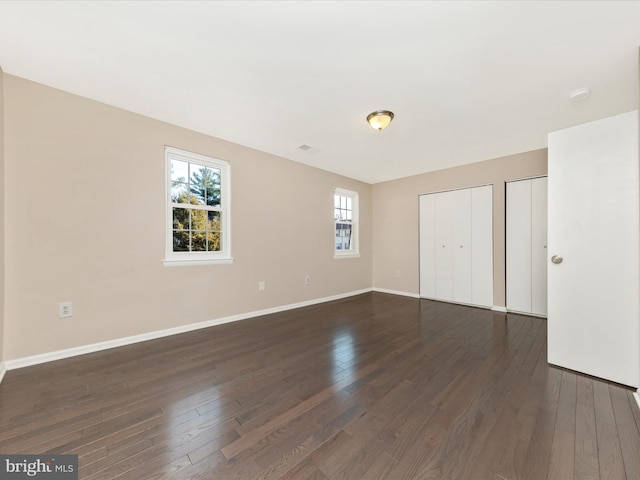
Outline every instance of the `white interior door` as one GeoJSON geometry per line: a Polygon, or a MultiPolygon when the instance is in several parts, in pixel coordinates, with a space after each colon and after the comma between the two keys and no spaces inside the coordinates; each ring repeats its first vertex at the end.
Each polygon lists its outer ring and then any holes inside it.
{"type": "Polygon", "coordinates": [[[639,270],[639,197],[638,112],[634,111],[549,134],[548,200],[549,253],[558,262],[548,264],[548,359],[550,363],[634,387],[640,383],[639,270]]]}

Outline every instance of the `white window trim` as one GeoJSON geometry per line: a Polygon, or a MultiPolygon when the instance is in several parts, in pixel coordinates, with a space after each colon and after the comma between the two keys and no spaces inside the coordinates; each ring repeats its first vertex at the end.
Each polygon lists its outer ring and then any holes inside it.
{"type": "Polygon", "coordinates": [[[230,264],[234,260],[231,254],[231,224],[230,213],[231,209],[230,200],[230,165],[226,161],[203,155],[186,151],[165,145],[165,251],[164,266],[188,266],[199,265],[230,264]],[[202,164],[221,170],[221,227],[222,233],[221,238],[222,250],[218,252],[173,252],[173,235],[172,231],[173,221],[173,215],[171,197],[171,159],[175,159],[190,163],[202,164]]]}
{"type": "Polygon", "coordinates": [[[353,248],[349,250],[337,250],[335,247],[335,218],[333,224],[333,231],[334,259],[356,258],[360,257],[359,244],[359,196],[358,192],[335,187],[333,199],[335,202],[335,195],[349,196],[352,200],[352,234],[351,241],[353,248]]]}

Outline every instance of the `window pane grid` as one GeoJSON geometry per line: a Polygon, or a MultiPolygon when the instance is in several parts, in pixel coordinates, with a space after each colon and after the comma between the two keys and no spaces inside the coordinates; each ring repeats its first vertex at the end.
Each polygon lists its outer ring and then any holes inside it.
{"type": "Polygon", "coordinates": [[[335,250],[341,252],[345,253],[349,252],[353,253],[357,251],[357,247],[355,239],[357,215],[357,192],[352,192],[337,191],[334,195],[334,210],[335,232],[335,250]]]}
{"type": "Polygon", "coordinates": [[[224,166],[219,168],[215,165],[189,161],[189,156],[173,152],[168,153],[167,158],[170,169],[169,185],[170,195],[169,202],[172,225],[171,230],[171,252],[223,252],[223,211],[222,184],[224,166]]]}
{"type": "Polygon", "coordinates": [[[334,217],[336,221],[352,221],[352,206],[351,199],[352,198],[340,195],[336,195],[335,200],[334,217]]]}
{"type": "Polygon", "coordinates": [[[221,251],[221,212],[210,212],[188,208],[173,208],[173,251],[221,251]]]}

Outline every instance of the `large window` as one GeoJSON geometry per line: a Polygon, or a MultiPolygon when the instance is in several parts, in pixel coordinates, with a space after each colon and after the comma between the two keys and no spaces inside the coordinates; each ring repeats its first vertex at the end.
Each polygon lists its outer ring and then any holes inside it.
{"type": "Polygon", "coordinates": [[[335,231],[335,258],[343,257],[359,256],[358,235],[358,193],[352,191],[340,189],[336,189],[334,193],[334,209],[335,231]]]}
{"type": "Polygon", "coordinates": [[[169,147],[165,147],[166,166],[167,215],[165,264],[230,263],[230,207],[229,203],[230,193],[230,168],[227,162],[209,157],[169,147]]]}

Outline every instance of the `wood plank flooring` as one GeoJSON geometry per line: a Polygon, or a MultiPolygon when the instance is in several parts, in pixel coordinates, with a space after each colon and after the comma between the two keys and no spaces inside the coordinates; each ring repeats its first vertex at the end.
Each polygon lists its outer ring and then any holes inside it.
{"type": "Polygon", "coordinates": [[[78,453],[81,480],[199,479],[317,479],[321,480],[426,479],[512,480],[519,479],[640,479],[640,414],[630,389],[549,366],[546,360],[546,320],[379,293],[369,293],[350,298],[8,372],[0,387],[0,453],[78,453]]]}

